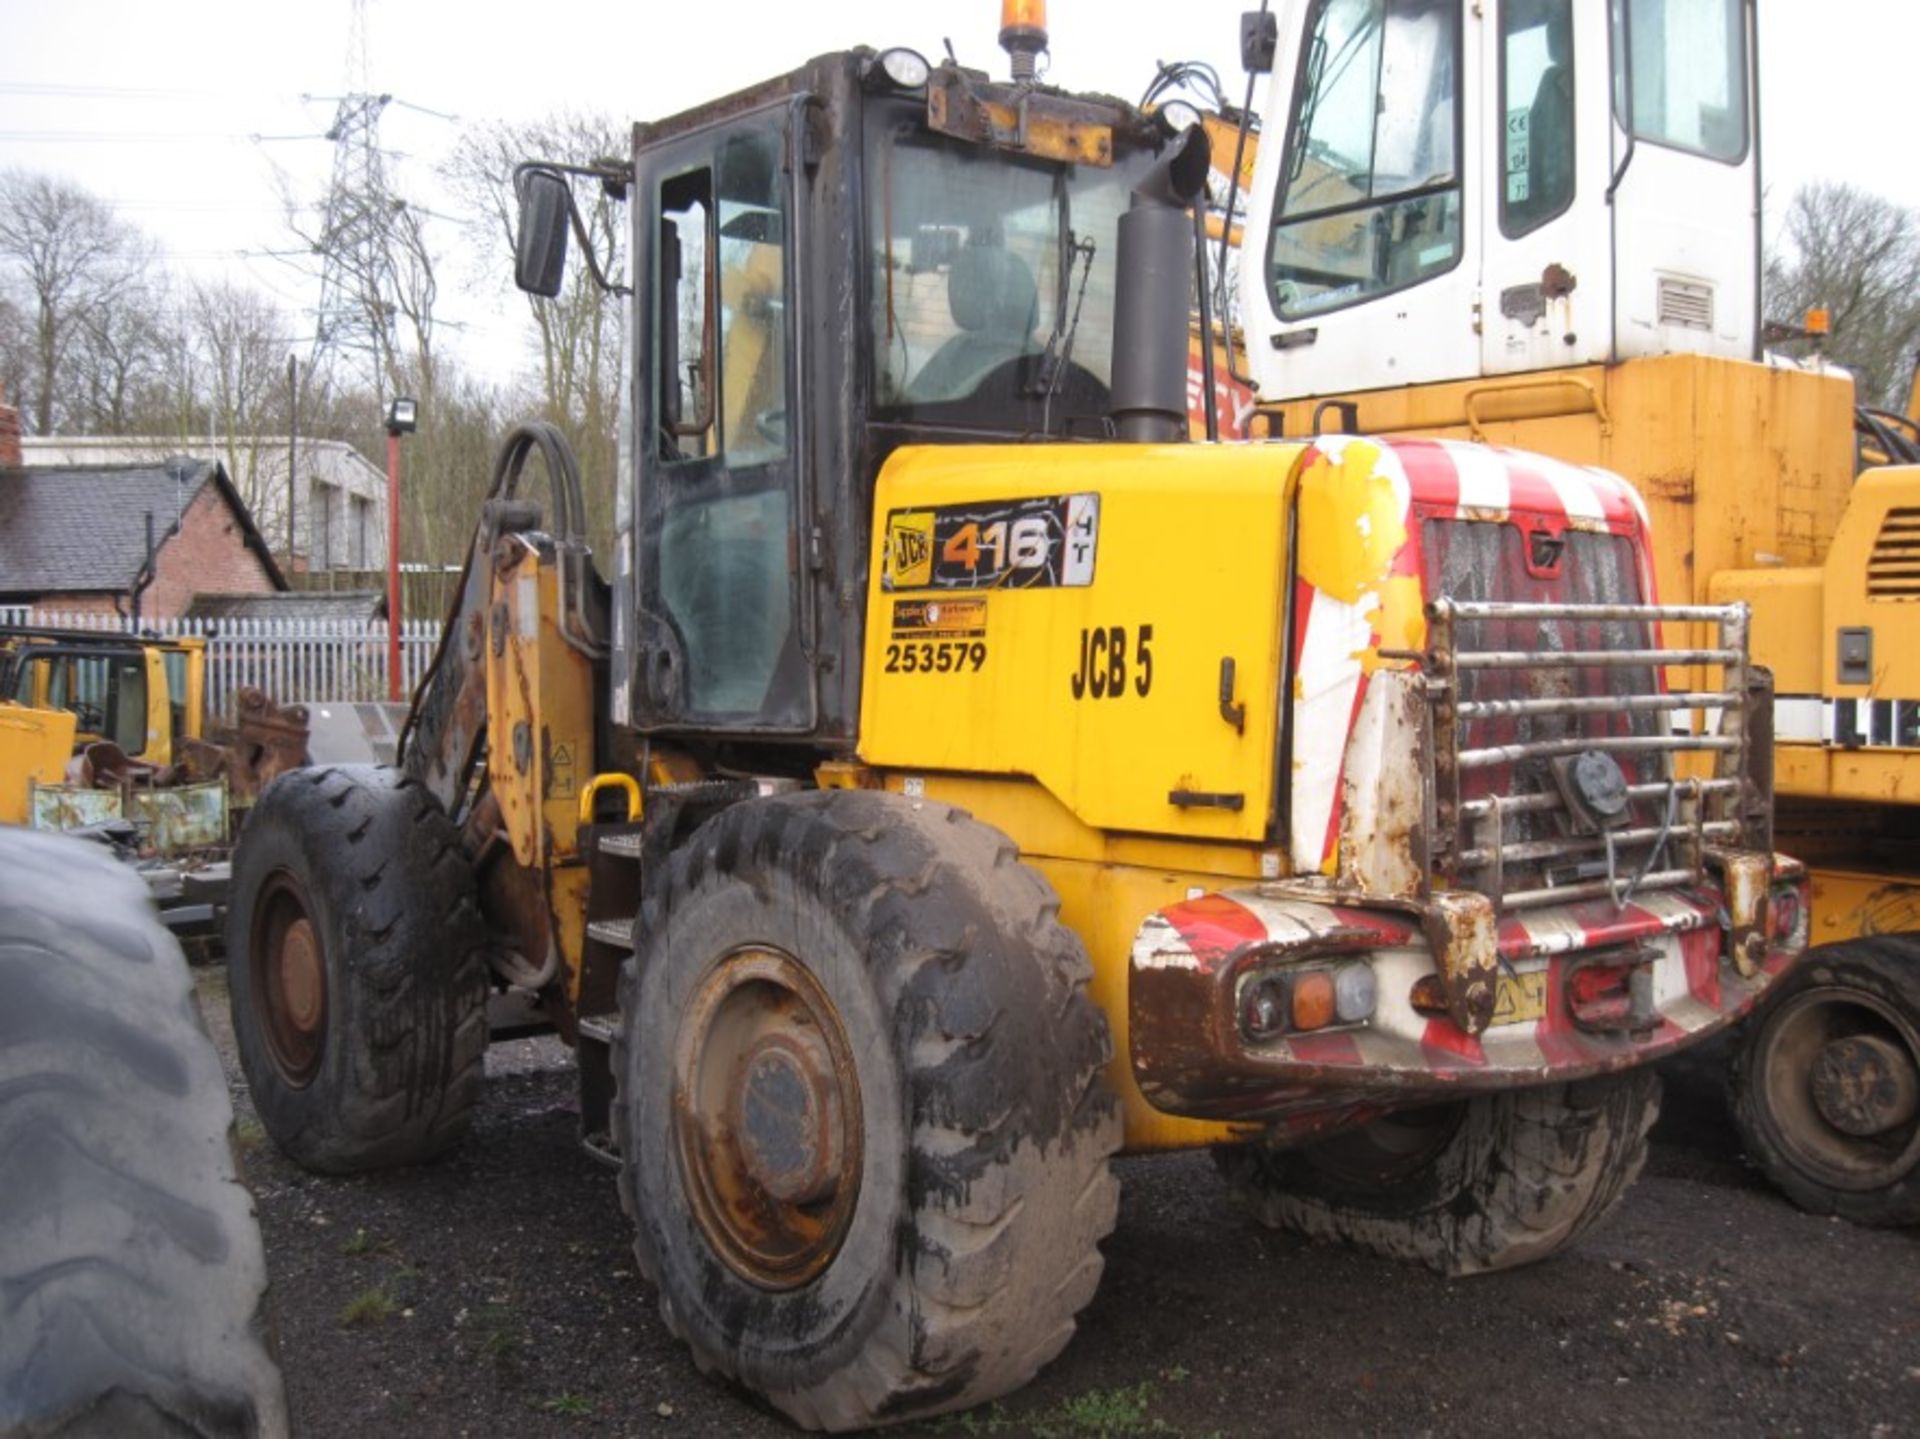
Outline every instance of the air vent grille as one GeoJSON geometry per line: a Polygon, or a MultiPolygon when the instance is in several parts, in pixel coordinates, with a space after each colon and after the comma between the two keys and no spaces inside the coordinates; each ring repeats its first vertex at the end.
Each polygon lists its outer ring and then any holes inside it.
{"type": "Polygon", "coordinates": [[[1870,599],[1910,602],[1920,601],[1920,507],[1896,507],[1889,510],[1883,520],[1869,560],[1867,579],[1867,593],[1870,599]]]}
{"type": "Polygon", "coordinates": [[[1707,330],[1712,330],[1714,321],[1714,293],[1712,285],[1662,277],[1658,283],[1658,320],[1660,324],[1707,330]]]}

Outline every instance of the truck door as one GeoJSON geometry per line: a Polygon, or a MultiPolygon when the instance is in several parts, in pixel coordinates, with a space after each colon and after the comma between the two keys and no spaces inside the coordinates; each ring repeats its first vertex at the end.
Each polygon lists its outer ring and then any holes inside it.
{"type": "Polygon", "coordinates": [[[636,273],[640,278],[636,411],[639,484],[635,563],[636,624],[632,719],[638,728],[777,733],[811,730],[816,706],[796,517],[805,513],[796,461],[799,415],[792,367],[792,184],[785,109],[772,109],[673,139],[639,155],[636,273]]]}
{"type": "Polygon", "coordinates": [[[1604,361],[1610,356],[1612,312],[1607,189],[1611,176],[1608,25],[1606,7],[1569,0],[1502,0],[1478,27],[1487,102],[1470,146],[1486,179],[1475,195],[1484,234],[1480,373],[1493,375],[1604,361]]]}
{"type": "Polygon", "coordinates": [[[1679,351],[1753,358],[1757,336],[1758,208],[1756,135],[1751,119],[1752,7],[1750,0],[1613,0],[1611,8],[1616,185],[1612,217],[1616,285],[1615,359],[1679,351]]]}

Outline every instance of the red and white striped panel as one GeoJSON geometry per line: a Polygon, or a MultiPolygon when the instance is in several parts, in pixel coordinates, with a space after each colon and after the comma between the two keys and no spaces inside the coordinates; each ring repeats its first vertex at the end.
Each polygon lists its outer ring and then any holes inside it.
{"type": "MultiPolygon", "coordinates": [[[[1371,457],[1373,472],[1391,487],[1407,537],[1355,601],[1335,597],[1300,579],[1293,597],[1296,617],[1293,773],[1290,777],[1291,856],[1295,873],[1333,872],[1337,858],[1339,794],[1349,735],[1364,698],[1371,651],[1382,643],[1377,626],[1384,584],[1396,577],[1422,578],[1421,518],[1452,518],[1503,522],[1521,513],[1559,527],[1646,535],[1646,513],[1640,497],[1624,479],[1599,467],[1574,465],[1512,449],[1458,441],[1373,439],[1333,434],[1317,439],[1301,460],[1303,476],[1315,464],[1351,465],[1356,446],[1371,457]]],[[[1657,602],[1649,553],[1640,545],[1641,590],[1648,604],[1657,602]]],[[[1320,537],[1302,536],[1302,544],[1327,542],[1320,537]]]]}

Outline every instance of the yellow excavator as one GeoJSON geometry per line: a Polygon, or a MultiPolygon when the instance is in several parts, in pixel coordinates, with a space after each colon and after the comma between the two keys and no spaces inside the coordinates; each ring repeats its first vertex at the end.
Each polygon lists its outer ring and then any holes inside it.
{"type": "Polygon", "coordinates": [[[1920,394],[1904,416],[1862,407],[1843,371],[1769,353],[1760,308],[1760,156],[1756,7],[1747,0],[1289,1],[1267,26],[1268,132],[1251,193],[1240,270],[1248,380],[1258,391],[1255,433],[1310,436],[1324,424],[1384,438],[1438,437],[1513,446],[1626,476],[1651,517],[1659,594],[1671,602],[1751,605],[1753,658],[1773,669],[1777,843],[1812,864],[1812,961],[1741,1036],[1731,1066],[1733,1110],[1750,1154],[1796,1203],[1870,1224],[1920,1221],[1920,677],[1920,394]]]}

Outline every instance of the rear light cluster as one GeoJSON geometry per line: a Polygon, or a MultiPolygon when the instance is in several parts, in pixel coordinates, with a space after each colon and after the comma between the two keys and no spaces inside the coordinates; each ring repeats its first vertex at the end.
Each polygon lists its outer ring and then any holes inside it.
{"type": "Polygon", "coordinates": [[[1307,1032],[1364,1022],[1373,1015],[1378,992],[1372,965],[1356,961],[1331,968],[1307,968],[1271,971],[1255,975],[1243,985],[1240,997],[1240,1025],[1248,1039],[1266,1040],[1288,1032],[1307,1032]]]}

